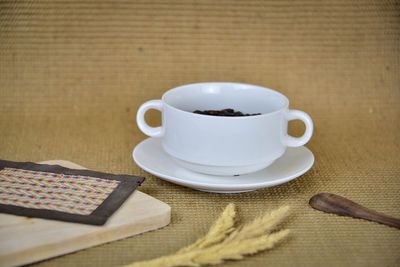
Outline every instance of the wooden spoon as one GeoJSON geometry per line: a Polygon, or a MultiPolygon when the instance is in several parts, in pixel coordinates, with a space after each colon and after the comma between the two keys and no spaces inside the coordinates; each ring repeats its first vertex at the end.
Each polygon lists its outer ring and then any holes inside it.
{"type": "Polygon", "coordinates": [[[310,199],[309,203],[312,208],[329,213],[333,213],[338,215],[351,217],[363,219],[383,224],[400,229],[400,219],[388,216],[366,208],[346,198],[330,193],[320,193],[315,195],[310,199]]]}

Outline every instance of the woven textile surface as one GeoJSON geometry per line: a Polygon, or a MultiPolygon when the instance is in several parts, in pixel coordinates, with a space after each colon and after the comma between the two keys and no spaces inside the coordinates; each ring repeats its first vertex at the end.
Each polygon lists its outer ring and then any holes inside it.
{"type": "MultiPolygon", "coordinates": [[[[400,7],[398,1],[318,1],[314,0],[284,1],[190,1],[90,1],[61,1],[57,0],[17,1],[0,0],[0,158],[16,161],[40,161],[52,159],[63,159],[75,162],[90,169],[112,173],[126,173],[147,177],[140,190],[172,206],[172,222],[166,228],[39,263],[35,266],[115,266],[171,253],[201,236],[229,202],[236,203],[242,220],[248,220],[264,212],[286,204],[291,206],[293,214],[285,227],[292,230],[291,238],[274,250],[256,255],[239,262],[229,262],[225,266],[400,266],[400,231],[379,224],[327,214],[313,210],[308,205],[308,199],[318,192],[329,192],[342,195],[368,207],[400,218],[400,7]],[[145,138],[135,125],[136,109],[146,100],[159,99],[164,91],[182,84],[205,81],[230,81],[257,84],[279,90],[291,99],[290,107],[303,110],[310,114],[315,124],[314,136],[307,146],[315,154],[316,162],[310,171],[298,179],[280,186],[243,194],[223,195],[200,192],[165,182],[143,171],[131,161],[132,148],[145,138]]],[[[301,135],[305,127],[299,122],[290,122],[290,134],[301,135]]],[[[159,112],[153,111],[146,117],[152,125],[160,125],[159,112]]]]}
{"type": "Polygon", "coordinates": [[[76,214],[88,215],[94,211],[108,196],[120,182],[113,180],[106,180],[85,176],[57,174],[53,173],[33,171],[10,168],[6,168],[0,171],[0,192],[3,197],[0,198],[0,204],[14,205],[29,208],[54,210],[76,214]]]}
{"type": "Polygon", "coordinates": [[[143,182],[144,178],[136,176],[119,174],[116,175],[87,170],[80,170],[65,168],[58,165],[37,164],[30,162],[16,162],[0,160],[0,212],[30,217],[34,217],[64,221],[100,225],[105,224],[107,220],[124,202],[136,188],[143,182]]]}

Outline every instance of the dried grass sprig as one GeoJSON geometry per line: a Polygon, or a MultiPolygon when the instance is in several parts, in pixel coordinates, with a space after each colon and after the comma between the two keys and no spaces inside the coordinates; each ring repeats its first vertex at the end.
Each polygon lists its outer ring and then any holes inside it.
{"type": "Polygon", "coordinates": [[[199,239],[194,243],[190,245],[179,250],[177,253],[182,253],[196,249],[201,249],[223,241],[231,232],[235,230],[234,225],[235,225],[236,209],[234,204],[230,202],[218,219],[214,223],[211,227],[207,234],[203,237],[199,239]]]}
{"type": "Polygon", "coordinates": [[[283,207],[266,214],[239,228],[234,227],[236,212],[233,204],[229,204],[221,215],[212,226],[209,231],[204,237],[199,239],[194,243],[180,250],[175,254],[158,258],[153,260],[134,263],[124,267],[164,267],[187,266],[192,266],[213,265],[222,263],[226,260],[242,260],[244,256],[253,254],[264,250],[273,248],[276,244],[288,236],[290,230],[281,230],[276,232],[272,232],[275,227],[287,217],[289,207],[283,207]]]}
{"type": "Polygon", "coordinates": [[[262,235],[270,232],[288,216],[289,212],[289,206],[283,206],[264,215],[255,219],[251,222],[235,230],[228,238],[224,240],[224,244],[232,241],[239,241],[244,240],[262,235]]]}

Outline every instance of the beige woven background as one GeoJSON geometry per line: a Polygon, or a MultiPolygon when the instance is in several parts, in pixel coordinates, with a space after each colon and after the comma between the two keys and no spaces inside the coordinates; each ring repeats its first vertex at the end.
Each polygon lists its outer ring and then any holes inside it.
{"type": "MultiPolygon", "coordinates": [[[[264,211],[286,204],[293,207],[293,216],[286,226],[293,230],[292,238],[277,249],[251,257],[241,262],[230,262],[225,266],[400,266],[400,231],[373,223],[325,214],[312,210],[307,203],[312,194],[324,191],[341,194],[369,207],[400,218],[400,7],[398,1],[315,1],[311,0],[293,1],[227,1],[76,1],[41,0],[37,1],[0,1],[0,158],[18,161],[39,161],[53,159],[69,160],[98,171],[144,175],[147,179],[141,190],[171,205],[173,212],[172,224],[164,229],[89,249],[41,263],[37,266],[115,266],[171,253],[203,234],[229,201],[237,204],[242,218],[247,221],[264,211]],[[139,105],[146,100],[159,98],[164,91],[178,85],[202,81],[232,81],[252,83],[278,89],[291,99],[291,107],[304,110],[314,118],[316,134],[307,146],[315,153],[316,162],[312,170],[300,178],[282,186],[238,195],[222,195],[199,192],[165,182],[140,170],[131,160],[131,150],[144,138],[135,125],[135,114],[139,105]]],[[[301,134],[303,127],[300,123],[291,123],[291,134],[301,134]]],[[[155,112],[148,117],[153,124],[159,123],[159,115],[155,112]]]]}

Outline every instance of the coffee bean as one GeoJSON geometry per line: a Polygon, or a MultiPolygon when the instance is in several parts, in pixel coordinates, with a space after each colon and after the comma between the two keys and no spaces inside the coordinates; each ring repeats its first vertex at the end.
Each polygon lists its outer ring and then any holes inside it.
{"type": "Polygon", "coordinates": [[[223,109],[222,111],[226,113],[234,113],[234,110],[229,108],[230,109],[223,109]]]}
{"type": "Polygon", "coordinates": [[[245,114],[240,111],[235,111],[234,109],[228,108],[227,109],[217,110],[203,110],[205,111],[197,110],[193,111],[193,113],[204,115],[217,116],[240,117],[238,116],[252,116],[261,115],[261,113],[245,114]]]}

